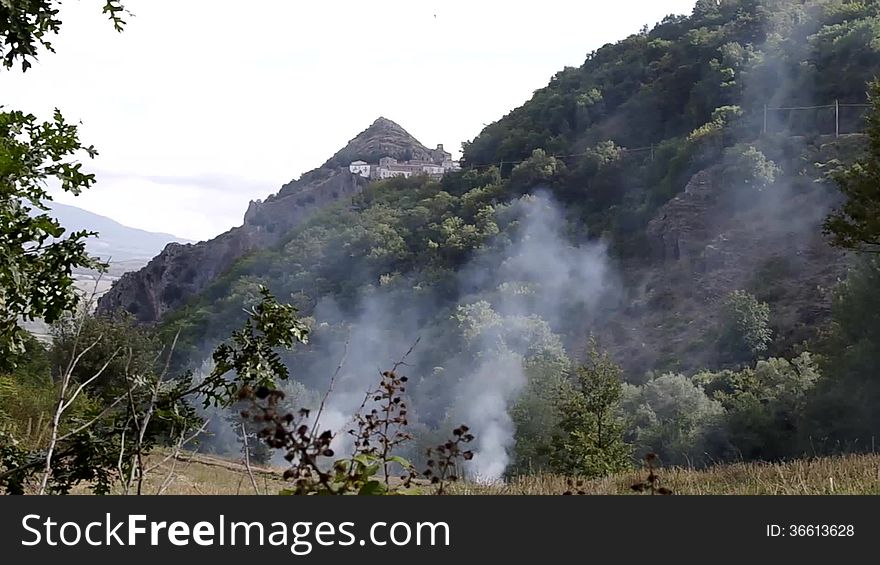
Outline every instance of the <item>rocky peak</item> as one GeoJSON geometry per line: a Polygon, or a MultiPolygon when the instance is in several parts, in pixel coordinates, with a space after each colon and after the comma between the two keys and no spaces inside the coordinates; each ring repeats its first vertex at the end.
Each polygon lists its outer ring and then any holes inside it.
{"type": "Polygon", "coordinates": [[[388,156],[401,160],[431,160],[433,156],[432,151],[422,144],[397,123],[384,117],[379,117],[366,129],[360,133],[325,163],[323,167],[347,167],[352,161],[361,160],[372,163],[378,162],[380,158],[388,156]]]}

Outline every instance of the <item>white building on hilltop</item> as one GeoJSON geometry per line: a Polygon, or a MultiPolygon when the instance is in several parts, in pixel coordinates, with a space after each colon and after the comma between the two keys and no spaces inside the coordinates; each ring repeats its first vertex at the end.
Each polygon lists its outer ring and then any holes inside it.
{"type": "Polygon", "coordinates": [[[368,178],[370,177],[371,166],[364,161],[360,160],[351,163],[349,168],[351,173],[356,174],[368,178]]]}
{"type": "Polygon", "coordinates": [[[451,160],[451,154],[445,151],[441,143],[436,150],[430,150],[432,161],[418,160],[400,161],[388,156],[380,158],[378,164],[372,165],[360,160],[351,163],[349,169],[352,174],[357,174],[365,178],[376,179],[385,179],[397,177],[409,177],[424,174],[438,180],[447,172],[460,170],[459,162],[451,160]]]}

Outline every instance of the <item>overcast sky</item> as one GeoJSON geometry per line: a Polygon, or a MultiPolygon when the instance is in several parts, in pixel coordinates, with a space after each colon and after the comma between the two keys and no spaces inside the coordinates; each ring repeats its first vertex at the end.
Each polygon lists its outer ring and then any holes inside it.
{"type": "Polygon", "coordinates": [[[0,71],[0,104],[46,116],[57,106],[68,119],[82,121],[82,139],[96,146],[101,156],[87,165],[99,176],[96,187],[79,197],[62,196],[57,199],[113,218],[129,226],[206,240],[240,223],[249,201],[275,193],[281,185],[318,166],[380,115],[394,120],[429,147],[441,143],[458,154],[461,142],[472,139],[483,127],[523,103],[564,66],[579,66],[591,50],[629,35],[671,13],[690,13],[694,0],[538,1],[324,1],[126,0],[132,14],[125,32],[118,35],[100,13],[101,0],[80,0],[62,5],[62,34],[54,40],[57,54],[44,54],[28,73],[0,71]]]}

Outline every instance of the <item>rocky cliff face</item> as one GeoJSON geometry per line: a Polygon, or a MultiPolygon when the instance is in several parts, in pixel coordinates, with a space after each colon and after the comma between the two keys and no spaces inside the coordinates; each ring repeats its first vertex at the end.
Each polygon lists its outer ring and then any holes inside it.
{"type": "Polygon", "coordinates": [[[349,198],[362,190],[367,183],[367,179],[350,173],[347,168],[334,170],[322,167],[320,174],[312,173],[309,178],[289,183],[278,194],[267,198],[265,202],[252,201],[245,214],[243,229],[247,230],[258,247],[270,247],[279,241],[284,235],[307,219],[317,210],[342,199],[349,198]]]}
{"type": "Polygon", "coordinates": [[[699,259],[710,231],[709,224],[712,220],[709,213],[713,206],[716,192],[713,188],[713,175],[711,171],[705,170],[694,175],[686,187],[683,193],[675,197],[663,207],[649,224],[647,234],[655,255],[662,260],[691,262],[699,259]]]}
{"type": "Polygon", "coordinates": [[[229,231],[211,240],[194,244],[168,244],[164,250],[140,270],[124,274],[98,302],[98,312],[127,311],[143,322],[154,322],[167,312],[184,304],[188,298],[204,289],[219,275],[234,264],[236,260],[257,247],[253,231],[243,226],[229,231]]]}
{"type": "Polygon", "coordinates": [[[609,346],[632,374],[641,374],[650,369],[687,370],[702,367],[713,353],[721,301],[733,290],[746,290],[769,304],[780,347],[793,346],[813,336],[810,328],[819,326],[830,315],[831,293],[837,281],[845,275],[849,260],[840,250],[830,247],[820,227],[828,212],[838,203],[839,193],[831,186],[811,180],[822,177],[813,164],[837,157],[842,145],[846,155],[855,153],[845,145],[861,143],[859,135],[847,139],[821,139],[805,145],[795,159],[805,164],[803,169],[782,179],[762,191],[726,189],[721,166],[712,167],[694,175],[685,190],[660,209],[646,230],[654,259],[650,262],[639,261],[624,268],[633,291],[613,313],[601,333],[610,337],[609,346]]]}
{"type": "Polygon", "coordinates": [[[156,322],[165,314],[185,304],[190,298],[203,290],[244,256],[256,250],[274,247],[288,233],[307,220],[317,211],[335,202],[349,198],[362,190],[369,181],[348,171],[349,162],[359,159],[373,162],[384,156],[399,158],[431,159],[434,154],[397,124],[385,118],[380,118],[353,139],[322,166],[283,186],[277,194],[270,196],[264,201],[252,201],[245,214],[243,224],[209,241],[184,245],[172,243],[140,270],[123,275],[99,301],[98,312],[127,311],[143,322],[156,322]]]}

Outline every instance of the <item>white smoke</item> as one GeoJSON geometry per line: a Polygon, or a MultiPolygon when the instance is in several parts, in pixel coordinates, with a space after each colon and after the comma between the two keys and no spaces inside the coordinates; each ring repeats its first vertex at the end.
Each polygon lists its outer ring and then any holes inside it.
{"type": "Polygon", "coordinates": [[[313,391],[305,405],[317,417],[317,408],[332,379],[332,385],[321,413],[319,427],[336,434],[332,447],[339,456],[350,453],[353,439],[348,433],[368,391],[376,387],[381,373],[400,361],[418,336],[423,341],[409,354],[400,370],[410,376],[411,392],[422,398],[421,410],[410,410],[411,426],[439,426],[440,437],[447,437],[449,427],[467,423],[476,439],[469,447],[475,454],[466,471],[476,480],[501,481],[510,462],[517,429],[510,412],[527,384],[526,361],[548,351],[565,352],[556,331],[573,328],[588,318],[599,302],[612,294],[611,273],[604,245],[592,242],[578,245],[570,242],[563,231],[567,224],[557,204],[546,194],[524,197],[499,211],[499,224],[508,224],[509,242],[504,235],[481,251],[458,273],[458,305],[466,321],[459,323],[468,350],[457,353],[432,340],[446,340],[457,330],[449,316],[451,303],[439,307],[432,293],[421,293],[419,283],[375,287],[360,295],[353,312],[326,298],[315,307],[311,349],[304,351],[290,373],[313,391]]]}
{"type": "Polygon", "coordinates": [[[476,480],[489,482],[497,481],[502,477],[510,461],[510,452],[514,445],[515,425],[509,413],[509,407],[515,400],[526,383],[526,377],[520,356],[508,351],[489,353],[473,375],[469,375],[463,385],[463,393],[460,399],[464,421],[468,422],[476,437],[476,444],[473,450],[475,454],[471,462],[469,471],[476,480]]]}
{"type": "Polygon", "coordinates": [[[472,341],[477,341],[477,370],[463,379],[462,393],[456,397],[453,413],[463,416],[477,438],[470,472],[479,480],[492,482],[502,479],[509,462],[516,431],[510,411],[527,382],[524,362],[530,355],[541,354],[540,347],[550,341],[539,333],[545,322],[554,328],[571,324],[567,317],[588,315],[611,290],[610,270],[604,245],[593,243],[571,244],[561,231],[566,224],[559,208],[549,195],[541,194],[523,197],[511,210],[519,224],[518,232],[512,242],[500,249],[499,268],[490,274],[484,265],[474,265],[463,271],[463,287],[494,287],[495,292],[486,297],[492,305],[484,301],[470,304],[462,310],[480,321],[463,328],[472,341]]]}

